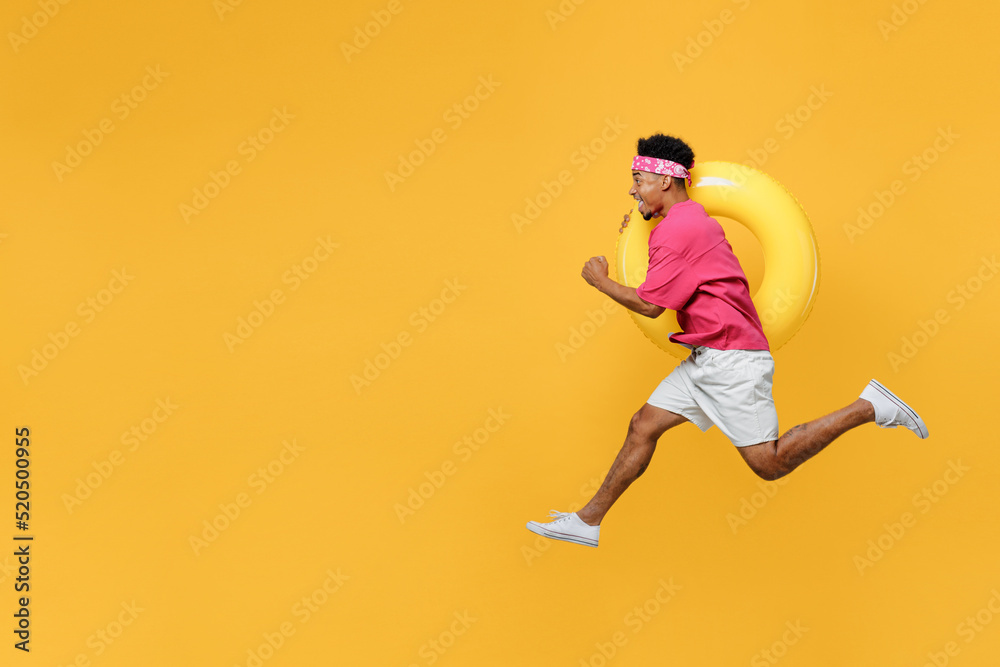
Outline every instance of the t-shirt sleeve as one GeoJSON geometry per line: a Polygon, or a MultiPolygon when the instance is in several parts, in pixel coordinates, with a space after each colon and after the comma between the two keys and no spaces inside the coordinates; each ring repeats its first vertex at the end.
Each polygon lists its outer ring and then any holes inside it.
{"type": "Polygon", "coordinates": [[[662,246],[651,248],[649,265],[645,281],[637,287],[637,295],[645,301],[673,310],[679,310],[689,301],[698,286],[697,279],[691,266],[683,257],[669,248],[662,246]]]}

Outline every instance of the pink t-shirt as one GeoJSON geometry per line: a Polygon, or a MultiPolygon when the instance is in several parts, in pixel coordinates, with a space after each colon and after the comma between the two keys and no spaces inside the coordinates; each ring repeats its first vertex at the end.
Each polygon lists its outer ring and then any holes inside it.
{"type": "Polygon", "coordinates": [[[651,231],[649,239],[649,264],[646,279],[637,289],[637,295],[644,301],[676,311],[678,323],[683,331],[670,333],[669,340],[689,347],[702,346],[718,349],[770,350],[769,345],[750,295],[748,281],[718,221],[708,215],[702,205],[691,198],[671,206],[666,215],[651,231]]]}

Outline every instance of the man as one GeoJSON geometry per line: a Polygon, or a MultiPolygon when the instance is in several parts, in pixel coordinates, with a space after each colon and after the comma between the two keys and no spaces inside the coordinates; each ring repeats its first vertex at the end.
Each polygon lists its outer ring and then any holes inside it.
{"type": "Polygon", "coordinates": [[[673,332],[668,339],[691,349],[691,353],[664,379],[630,421],[625,442],[599,490],[583,508],[575,513],[552,512],[552,522],[528,522],[527,529],[546,537],[597,547],[601,522],[614,502],[647,468],[662,433],[689,420],[704,432],[716,424],[735,446],[752,470],[765,480],[775,480],[791,472],[846,431],[873,420],[881,428],[904,426],[925,439],[929,431],[917,413],[873,378],[855,401],[840,410],[792,428],[778,438],[778,420],[772,396],[774,363],[742,269],[718,222],[707,215],[703,206],[688,197],[685,181],[690,185],[694,154],[689,145],[677,138],[658,134],[639,140],[632,168],[633,183],[629,193],[640,202],[638,210],[646,220],[663,217],[649,235],[649,267],[645,281],[635,289],[610,280],[606,257],[592,257],[581,271],[586,282],[631,310],[653,319],[669,308],[676,311],[682,332],[673,332]]]}

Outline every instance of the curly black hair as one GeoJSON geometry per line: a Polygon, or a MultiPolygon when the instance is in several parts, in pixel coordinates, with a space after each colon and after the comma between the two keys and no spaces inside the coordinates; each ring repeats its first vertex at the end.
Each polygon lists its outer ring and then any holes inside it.
{"type": "MultiPolygon", "coordinates": [[[[637,155],[669,160],[680,164],[690,170],[694,163],[694,151],[680,138],[657,133],[647,138],[639,138],[637,142],[637,155]]],[[[679,185],[685,183],[685,179],[674,177],[674,182],[679,185]]]]}

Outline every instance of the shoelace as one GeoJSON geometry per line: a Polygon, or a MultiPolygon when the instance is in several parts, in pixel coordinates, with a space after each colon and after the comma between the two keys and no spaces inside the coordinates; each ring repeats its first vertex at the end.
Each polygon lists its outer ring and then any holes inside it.
{"type": "Polygon", "coordinates": [[[552,523],[565,520],[570,518],[570,513],[566,513],[555,510],[550,510],[550,518],[552,519],[552,523]]]}

